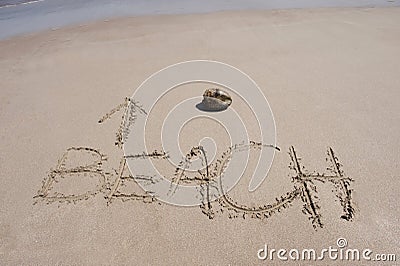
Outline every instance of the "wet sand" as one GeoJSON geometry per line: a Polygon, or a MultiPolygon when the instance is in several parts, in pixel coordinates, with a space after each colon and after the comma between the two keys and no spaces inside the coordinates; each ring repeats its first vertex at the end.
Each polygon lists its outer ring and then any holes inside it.
{"type": "Polygon", "coordinates": [[[184,14],[193,14],[240,10],[269,10],[303,8],[319,8],[362,7],[391,7],[400,6],[400,2],[396,0],[293,0],[249,0],[245,1],[237,0],[221,0],[217,1],[209,0],[190,0],[180,1],[182,0],[169,1],[167,5],[164,0],[120,0],[116,1],[106,0],[35,0],[31,1],[23,0],[5,0],[0,2],[0,39],[8,38],[19,35],[32,33],[44,30],[53,29],[73,25],[83,24],[92,21],[98,21],[123,17],[184,14]]]}
{"type": "MultiPolygon", "coordinates": [[[[399,100],[400,52],[400,8],[350,8],[265,11],[238,11],[191,15],[168,15],[115,19],[43,32],[0,41],[0,83],[1,93],[0,116],[0,175],[1,181],[0,260],[5,265],[102,264],[166,265],[171,264],[271,264],[279,261],[258,261],[256,252],[266,244],[271,248],[321,249],[336,245],[336,240],[341,237],[346,238],[349,248],[370,249],[377,253],[399,253],[400,241],[398,190],[400,110],[399,100]],[[355,216],[352,222],[342,218],[343,209],[332,182],[315,182],[322,226],[315,229],[309,215],[302,212],[308,201],[296,196],[287,208],[282,208],[265,220],[249,216],[233,218],[236,209],[223,211],[210,220],[199,207],[184,208],[167,205],[147,198],[124,201],[117,197],[109,198],[116,180],[122,151],[114,144],[121,117],[119,112],[103,123],[97,123],[111,109],[124,101],[151,74],[171,64],[194,59],[210,59],[233,65],[251,76],[263,90],[273,111],[277,129],[277,144],[280,148],[268,177],[256,192],[248,193],[249,176],[245,176],[230,194],[238,203],[253,206],[269,204],[298,185],[290,178],[298,176],[291,166],[290,147],[294,146],[302,164],[310,171],[328,172],[327,147],[332,147],[346,175],[354,180],[350,185],[355,216]],[[48,180],[52,173],[58,176],[47,192],[79,195],[94,189],[85,196],[60,200],[33,197],[41,194],[42,180],[48,180]],[[60,171],[66,168],[72,168],[99,159],[102,165],[86,166],[89,178],[60,171]],[[84,149],[70,154],[67,161],[57,166],[64,153],[71,147],[91,147],[97,151],[84,149]],[[108,157],[107,161],[96,155],[98,150],[108,157]],[[106,181],[96,171],[100,167],[106,181]]],[[[205,126],[187,130],[188,138],[183,140],[182,147],[190,147],[201,135],[214,130],[212,123],[202,122],[205,126]]],[[[120,191],[142,193],[130,181],[120,191]]],[[[326,260],[313,263],[323,265],[343,262],[326,260]]],[[[158,107],[160,113],[170,107],[162,101],[158,107]]],[[[224,136],[217,135],[224,145],[224,136]]],[[[308,260],[293,263],[309,264],[308,260]]]]}

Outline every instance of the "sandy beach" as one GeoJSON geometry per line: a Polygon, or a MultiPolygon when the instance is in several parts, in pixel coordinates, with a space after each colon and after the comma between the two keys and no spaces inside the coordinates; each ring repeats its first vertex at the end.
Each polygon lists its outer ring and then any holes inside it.
{"type": "MultiPolygon", "coordinates": [[[[231,265],[273,265],[284,262],[275,257],[273,261],[258,259],[257,252],[265,246],[276,249],[322,249],[336,246],[339,238],[347,239],[347,248],[372,250],[374,254],[394,254],[400,260],[399,189],[400,75],[400,7],[387,8],[345,8],[250,11],[229,11],[199,14],[158,15],[109,19],[18,36],[0,41],[0,210],[0,264],[5,265],[231,265]],[[268,177],[253,194],[247,188],[255,161],[251,162],[244,176],[229,195],[238,203],[248,206],[258,206],[273,203],[288,191],[296,191],[296,177],[305,178],[291,167],[293,148],[307,170],[326,174],[330,156],[328,147],[332,148],[344,172],[341,180],[348,182],[354,215],[351,219],[341,218],[345,210],[332,181],[314,182],[319,208],[315,209],[296,192],[291,203],[262,219],[243,213],[234,206],[215,213],[212,220],[198,207],[182,207],[172,206],[147,197],[123,197],[118,195],[144,194],[131,180],[114,190],[116,181],[120,176],[120,163],[123,153],[115,144],[121,120],[121,111],[99,124],[99,119],[132,95],[138,86],[152,74],[172,64],[195,59],[215,60],[234,66],[248,74],[259,86],[267,98],[273,112],[276,126],[276,144],[282,151],[277,152],[268,177]],[[88,176],[62,171],[94,163],[86,168],[88,176]],[[45,197],[58,193],[69,196],[61,199],[45,197]],[[53,176],[55,181],[50,186],[46,185],[53,176]],[[61,157],[67,153],[69,157],[63,162],[61,157]]],[[[229,146],[225,135],[210,121],[201,121],[200,127],[194,123],[183,129],[181,148],[187,152],[204,136],[215,134],[218,145],[225,149],[229,146]]],[[[170,101],[184,99],[204,90],[207,85],[199,84],[192,88],[184,87],[179,94],[172,94],[156,106],[150,137],[158,138],[163,115],[170,110],[170,101]]],[[[361,260],[356,262],[325,259],[320,261],[286,261],[290,265],[358,265],[375,264],[361,260]]],[[[248,116],[246,108],[234,101],[233,106],[248,116]]],[[[255,125],[249,116],[249,132],[254,133],[255,125]]],[[[169,167],[160,162],[160,170],[169,167]]],[[[396,265],[393,261],[383,265],[396,265]]]]}

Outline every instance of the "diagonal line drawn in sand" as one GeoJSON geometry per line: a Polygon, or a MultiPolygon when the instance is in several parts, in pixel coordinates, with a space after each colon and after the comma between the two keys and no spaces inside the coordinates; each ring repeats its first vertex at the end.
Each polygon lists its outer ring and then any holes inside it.
{"type": "MultiPolygon", "coordinates": [[[[353,190],[350,184],[355,181],[346,175],[332,147],[328,147],[327,151],[328,173],[309,172],[300,164],[301,159],[292,145],[289,149],[290,162],[289,169],[295,173],[291,179],[294,189],[276,197],[272,203],[258,206],[248,206],[237,202],[224,190],[223,181],[225,170],[233,157],[236,153],[250,150],[259,150],[265,148],[272,148],[280,150],[278,147],[253,141],[248,143],[241,143],[231,146],[213,163],[208,162],[206,152],[202,146],[192,147],[190,151],[181,161],[176,168],[171,180],[170,194],[174,194],[180,183],[193,183],[200,184],[199,197],[202,199],[200,209],[209,219],[213,219],[215,215],[227,213],[229,219],[244,218],[266,219],[292,206],[293,202],[299,200],[303,203],[302,212],[308,217],[314,229],[323,228],[321,209],[316,182],[333,184],[335,189],[335,195],[339,200],[343,210],[341,218],[347,221],[353,221],[355,214],[355,206],[353,200],[353,190]],[[199,157],[204,167],[193,176],[187,174],[191,161],[199,157]],[[217,196],[217,200],[210,200],[212,195],[217,196]]],[[[119,166],[114,172],[104,170],[103,165],[108,160],[106,156],[96,149],[85,147],[70,147],[61,157],[55,167],[42,182],[42,186],[34,197],[36,205],[40,200],[49,203],[58,202],[75,203],[103,193],[108,205],[115,199],[126,201],[130,200],[148,203],[161,203],[152,192],[146,191],[128,193],[120,191],[128,182],[137,181],[153,183],[159,182],[156,176],[149,176],[137,174],[133,176],[127,166],[126,159],[133,159],[137,160],[146,159],[165,160],[169,159],[168,152],[155,150],[150,153],[144,153],[122,156],[119,166]],[[58,192],[53,192],[53,185],[71,176],[76,175],[80,177],[97,177],[98,180],[94,189],[77,195],[73,194],[66,195],[58,192]],[[78,165],[68,166],[69,158],[74,154],[78,157],[78,165]],[[83,164],[79,157],[89,156],[93,160],[89,163],[83,164]]],[[[100,124],[109,119],[116,113],[122,111],[120,126],[116,134],[115,144],[120,150],[126,138],[138,115],[148,113],[138,103],[126,97],[124,102],[111,110],[98,121],[100,124]]]]}

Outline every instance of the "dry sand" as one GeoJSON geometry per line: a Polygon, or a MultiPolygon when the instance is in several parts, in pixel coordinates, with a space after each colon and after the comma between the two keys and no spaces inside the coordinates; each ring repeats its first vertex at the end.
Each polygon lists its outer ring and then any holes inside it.
{"type": "MultiPolygon", "coordinates": [[[[152,16],[104,21],[0,41],[0,125],[1,146],[0,161],[1,184],[0,189],[0,262],[4,265],[87,264],[156,265],[189,264],[245,265],[260,263],[256,252],[266,244],[271,248],[312,248],[319,250],[336,245],[336,238],[345,237],[350,248],[370,248],[376,253],[399,253],[399,182],[400,80],[400,8],[380,9],[359,8],[355,9],[329,9],[250,12],[228,12],[200,15],[152,16]],[[289,148],[292,144],[303,159],[302,163],[310,170],[326,171],[326,147],[331,146],[337,154],[346,174],[352,178],[353,200],[357,211],[354,221],[341,220],[342,209],[329,183],[317,185],[324,227],[314,230],[307,216],[302,213],[302,200],[295,200],[291,207],[265,220],[246,218],[229,219],[226,213],[216,215],[211,221],[197,207],[185,208],[156,203],[114,200],[108,206],[105,197],[109,190],[75,203],[40,201],[34,205],[34,199],[44,180],[68,148],[80,146],[97,148],[109,157],[103,168],[118,168],[121,151],[114,146],[115,134],[119,124],[118,116],[103,124],[96,123],[105,113],[131,95],[137,86],[151,74],[171,64],[191,59],[212,59],[230,64],[249,74],[263,90],[273,110],[277,128],[277,143],[283,151],[278,152],[268,178],[256,192],[250,196],[246,189],[250,178],[244,178],[231,194],[237,201],[250,205],[267,204],[292,189],[289,148]]],[[[77,194],[93,187],[93,182],[61,180],[53,189],[60,192],[77,194]]],[[[212,123],[203,122],[205,134],[214,128],[212,123]]],[[[342,263],[325,260],[320,265],[342,263]]],[[[266,264],[278,263],[274,260],[260,262],[266,264]]],[[[167,109],[162,101],[159,110],[167,109]]],[[[293,263],[310,264],[306,261],[293,263]]]]}

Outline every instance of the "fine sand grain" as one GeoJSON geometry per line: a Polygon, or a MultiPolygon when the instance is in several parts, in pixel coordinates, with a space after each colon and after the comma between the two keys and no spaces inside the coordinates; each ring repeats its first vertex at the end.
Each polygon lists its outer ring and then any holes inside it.
{"type": "MultiPolygon", "coordinates": [[[[370,249],[375,253],[400,253],[399,196],[400,68],[400,8],[354,8],[348,9],[329,9],[270,11],[241,11],[196,15],[151,16],[110,20],[39,33],[0,41],[0,261],[2,265],[90,264],[165,265],[189,264],[246,265],[259,263],[256,252],[267,244],[269,248],[301,249],[312,248],[318,251],[324,248],[335,247],[337,238],[346,238],[349,248],[370,249]],[[209,220],[200,207],[183,208],[160,203],[147,196],[135,197],[143,194],[128,177],[121,181],[126,186],[116,187],[115,178],[129,176],[126,171],[120,176],[121,149],[114,145],[121,121],[121,111],[97,123],[111,109],[123,103],[148,76],[171,64],[194,59],[208,59],[224,62],[240,69],[252,77],[264,92],[273,111],[276,123],[278,152],[268,177],[257,191],[250,194],[247,189],[255,159],[251,161],[244,177],[229,195],[238,205],[224,207],[209,220]],[[344,172],[343,179],[351,193],[351,206],[354,217],[341,218],[346,199],[336,195],[344,190],[328,180],[324,183],[316,181],[305,191],[318,198],[318,209],[304,197],[292,192],[300,186],[293,177],[304,178],[290,168],[294,150],[308,172],[328,173],[327,148],[331,146],[344,172]],[[275,213],[266,213],[269,218],[259,219],[240,212],[240,205],[259,206],[280,203],[282,195],[291,204],[278,206],[275,213]],[[70,195],[62,199],[45,197],[57,192],[70,195]],[[58,183],[46,183],[53,176],[58,183]],[[75,172],[65,170],[78,167],[75,172]]],[[[213,134],[223,152],[229,145],[223,132],[211,121],[199,121],[200,125],[192,124],[182,130],[182,147],[187,153],[202,137],[213,134]]],[[[175,99],[172,93],[156,106],[150,137],[156,147],[160,122],[170,108],[168,98],[175,99]]],[[[234,99],[232,106],[243,112],[252,133],[255,125],[247,109],[234,99]]],[[[189,97],[193,91],[202,93],[207,84],[198,84],[191,89],[183,89],[176,97],[189,97]]],[[[319,265],[342,263],[325,258],[319,265]]],[[[160,170],[169,166],[159,160],[160,170]]],[[[295,264],[319,264],[315,262],[302,261],[295,264]]]]}

